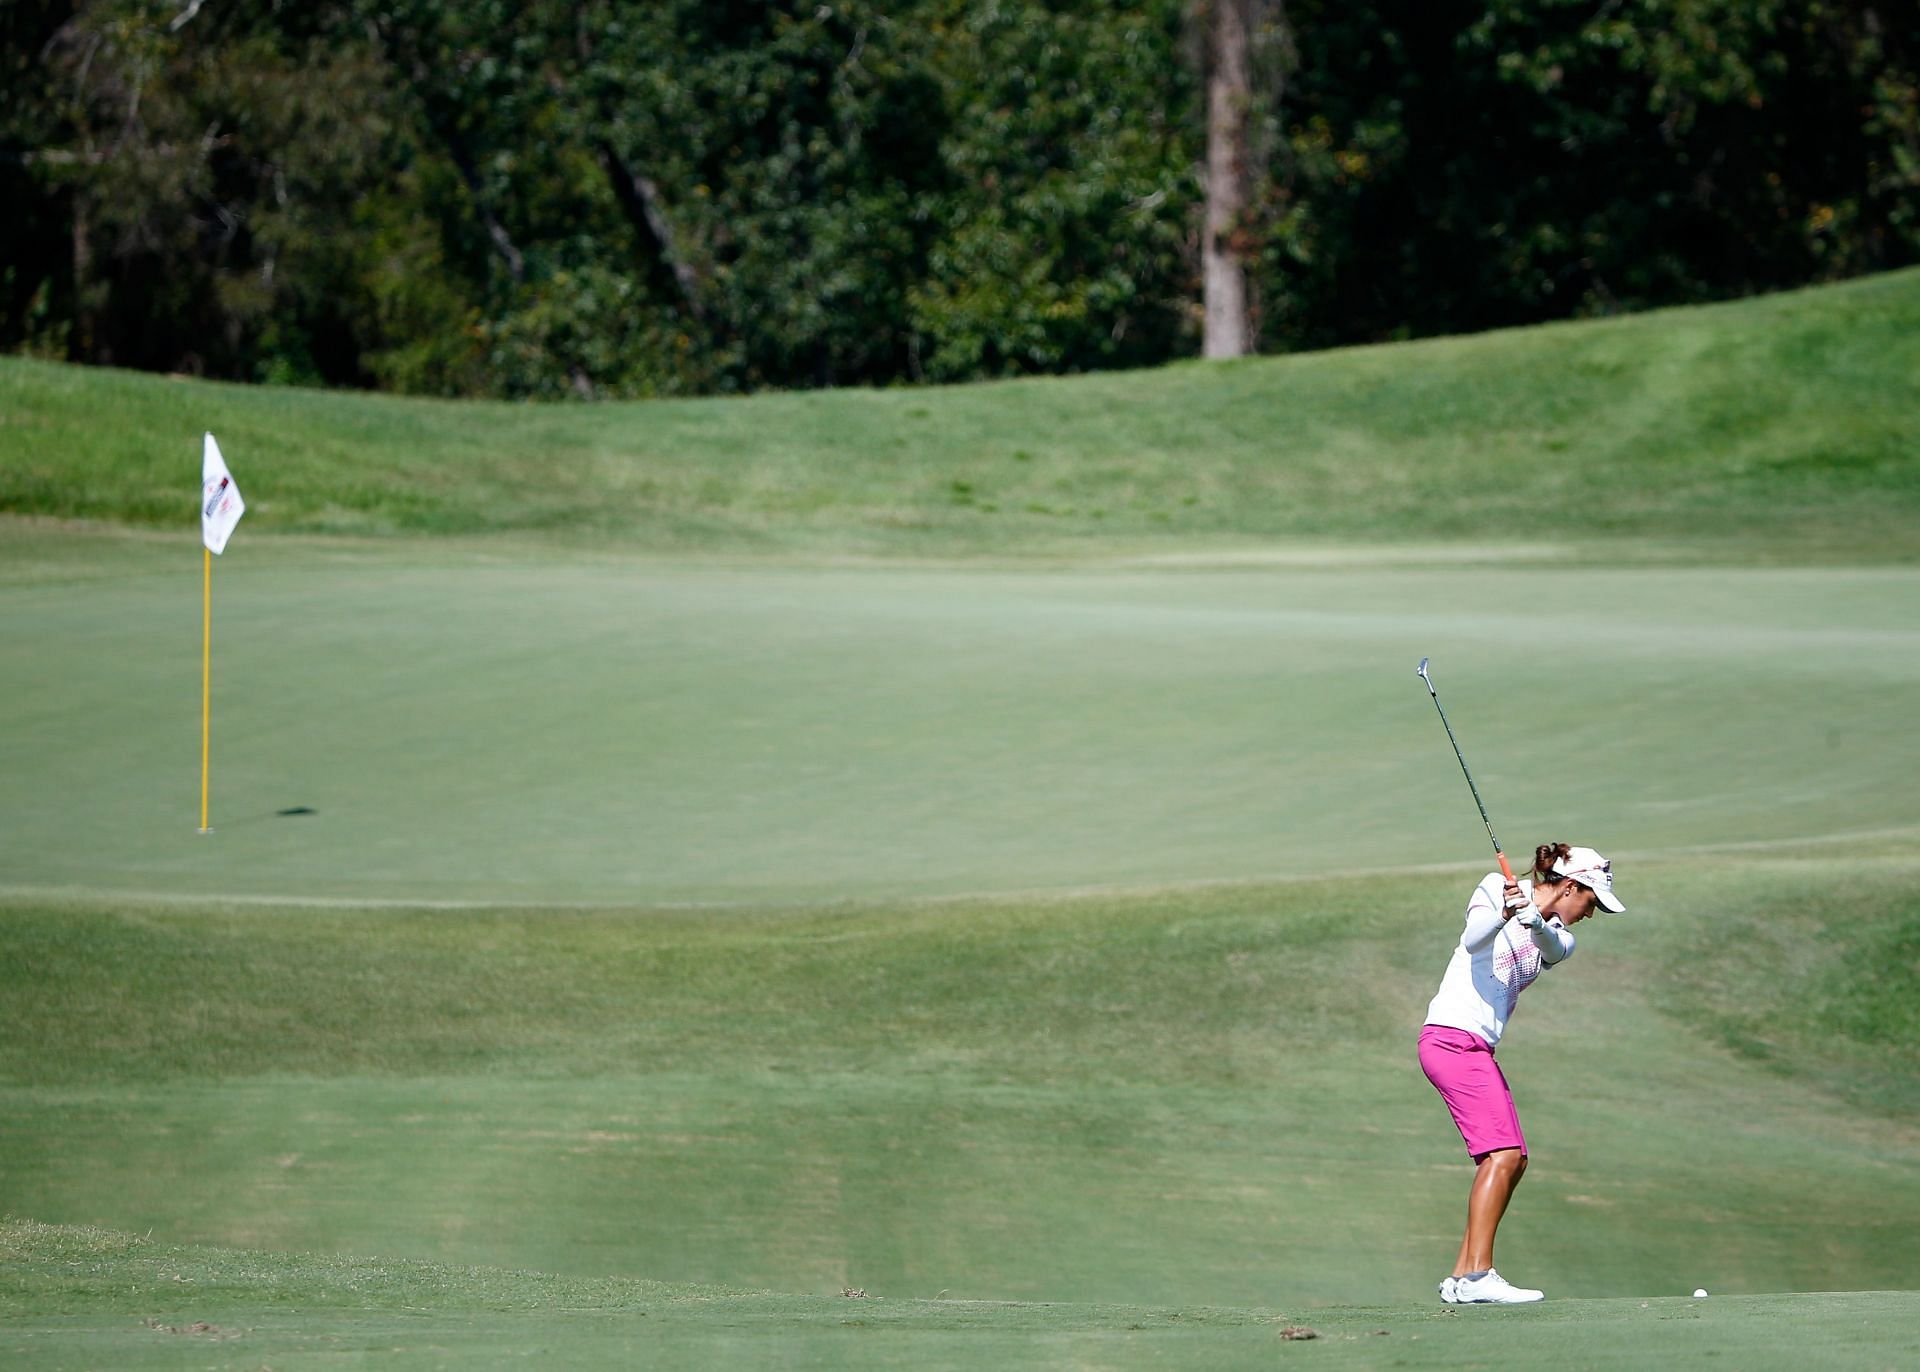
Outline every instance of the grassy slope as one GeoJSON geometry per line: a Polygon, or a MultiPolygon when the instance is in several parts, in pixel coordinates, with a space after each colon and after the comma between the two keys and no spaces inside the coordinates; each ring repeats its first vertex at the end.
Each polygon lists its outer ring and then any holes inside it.
{"type": "Polygon", "coordinates": [[[1588,1369],[1719,1364],[1749,1369],[1889,1367],[1920,1355],[1920,1295],[1897,1293],[1568,1302],[1517,1312],[1373,1309],[1306,1312],[1253,1308],[998,1303],[794,1296],[613,1279],[581,1280],[522,1272],[169,1246],[106,1231],[12,1223],[0,1225],[0,1311],[19,1312],[0,1333],[0,1350],[14,1368],[306,1368],[375,1359],[381,1367],[632,1366],[1008,1368],[1047,1367],[1269,1369],[1276,1366],[1440,1368],[1472,1363],[1588,1369]]]}
{"type": "MultiPolygon", "coordinates": [[[[1429,979],[1432,939],[1377,939],[1367,915],[1451,905],[1472,872],[1083,896],[848,907],[807,912],[434,911],[8,903],[2,925],[11,960],[36,972],[0,1005],[0,1078],[20,1086],[146,1085],[275,1075],[432,1077],[494,1071],[563,1079],[647,1072],[941,1073],[1008,1085],[1277,1086],[1306,1053],[1365,1039],[1390,1052],[1429,979]],[[1294,1042],[1268,1037],[1284,1021],[1294,1042]]],[[[1672,1004],[1722,1046],[1779,1071],[1875,1097],[1897,1113],[1920,1105],[1914,1017],[1920,864],[1891,845],[1635,864],[1636,921],[1601,921],[1585,931],[1606,950],[1592,961],[1593,992],[1672,1004]]]]}
{"type": "MultiPolygon", "coordinates": [[[[1411,1065],[1410,1038],[1441,952],[1404,912],[1451,905],[1463,880],[1456,874],[1113,897],[754,915],[100,909],[14,906],[0,923],[7,965],[32,969],[0,1008],[7,1204],[16,1214],[247,1246],[477,1261],[584,1274],[633,1273],[819,1293],[857,1284],[893,1295],[1271,1305],[1422,1301],[1450,1247],[1466,1172],[1442,1114],[1411,1065]]],[[[1573,1297],[1899,1286],[1920,1260],[1920,1178],[1910,1123],[1920,1069],[1903,1017],[1915,989],[1910,966],[1888,963],[1870,985],[1846,972],[1914,934],[1920,884],[1911,858],[1861,849],[1831,857],[1640,865],[1641,918],[1589,929],[1582,961],[1530,994],[1521,1032],[1502,1053],[1533,1131],[1538,1173],[1503,1234],[1506,1263],[1573,1297]],[[1822,899],[1849,911],[1817,948],[1763,939],[1730,965],[1695,962],[1705,924],[1748,930],[1782,910],[1817,913],[1822,899]],[[1712,987],[1683,1028],[1662,1012],[1705,979],[1712,987]],[[1765,1060],[1754,1059],[1746,1007],[1768,1004],[1765,1060]]]]}
{"type": "Polygon", "coordinates": [[[220,386],[0,359],[0,511],[186,527],[200,429],[218,432],[251,500],[250,530],[475,532],[581,530],[672,552],[778,550],[946,555],[1087,547],[1183,547],[1290,539],[1646,540],[1670,553],[1911,561],[1920,485],[1920,271],[1717,307],[1397,346],[1061,381],[587,407],[468,405],[220,386]]]}

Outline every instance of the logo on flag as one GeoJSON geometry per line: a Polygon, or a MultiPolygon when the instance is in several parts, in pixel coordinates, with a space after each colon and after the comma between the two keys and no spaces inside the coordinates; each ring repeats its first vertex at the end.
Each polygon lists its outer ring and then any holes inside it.
{"type": "Polygon", "coordinates": [[[214,436],[209,432],[204,436],[202,528],[203,544],[215,555],[221,554],[245,509],[244,501],[226,465],[214,436]]]}

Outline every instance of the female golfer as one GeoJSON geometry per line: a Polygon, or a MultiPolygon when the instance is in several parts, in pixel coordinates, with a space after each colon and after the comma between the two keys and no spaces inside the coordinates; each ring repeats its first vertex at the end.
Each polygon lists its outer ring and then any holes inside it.
{"type": "Polygon", "coordinates": [[[1610,863],[1593,849],[1553,843],[1538,846],[1532,878],[1509,883],[1500,872],[1490,873],[1476,888],[1466,909],[1465,928],[1430,1007],[1418,1044],[1422,1069],[1444,1099],[1478,1169],[1470,1191],[1466,1230],[1452,1274],[1439,1283],[1440,1298],[1447,1303],[1524,1303],[1542,1300],[1543,1292],[1512,1286],[1493,1267],[1494,1234],[1527,1164],[1527,1150],[1511,1093],[1493,1054],[1521,992],[1543,971],[1572,955],[1576,944],[1568,927],[1590,916],[1597,906],[1619,913],[1625,907],[1613,893],[1610,863]]]}

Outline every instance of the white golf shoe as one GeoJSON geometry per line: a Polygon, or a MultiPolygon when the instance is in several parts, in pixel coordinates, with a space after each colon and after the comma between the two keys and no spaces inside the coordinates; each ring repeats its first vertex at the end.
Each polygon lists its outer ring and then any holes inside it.
{"type": "Polygon", "coordinates": [[[1460,1277],[1453,1280],[1453,1302],[1460,1304],[1517,1304],[1537,1302],[1543,1299],[1543,1291],[1516,1287],[1507,1281],[1494,1269],[1490,1269],[1476,1277],[1460,1277]]]}
{"type": "Polygon", "coordinates": [[[1457,1304],[1456,1289],[1457,1278],[1450,1275],[1440,1282],[1437,1289],[1441,1302],[1448,1304],[1457,1304]]]}

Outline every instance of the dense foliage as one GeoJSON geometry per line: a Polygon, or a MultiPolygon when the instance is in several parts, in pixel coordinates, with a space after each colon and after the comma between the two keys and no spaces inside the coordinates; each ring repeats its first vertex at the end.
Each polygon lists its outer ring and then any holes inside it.
{"type": "MultiPolygon", "coordinates": [[[[1156,363],[1197,351],[1202,142],[1199,0],[582,0],[317,0],[309,5],[237,6],[213,0],[12,0],[0,18],[0,196],[0,348],[238,379],[356,385],[446,395],[639,395],[1058,372],[1156,363]]],[[[1268,0],[1261,52],[1255,208],[1244,228],[1262,348],[1273,350],[1453,331],[1749,293],[1920,261],[1920,32],[1883,0],[1290,0],[1268,0]]]]}

